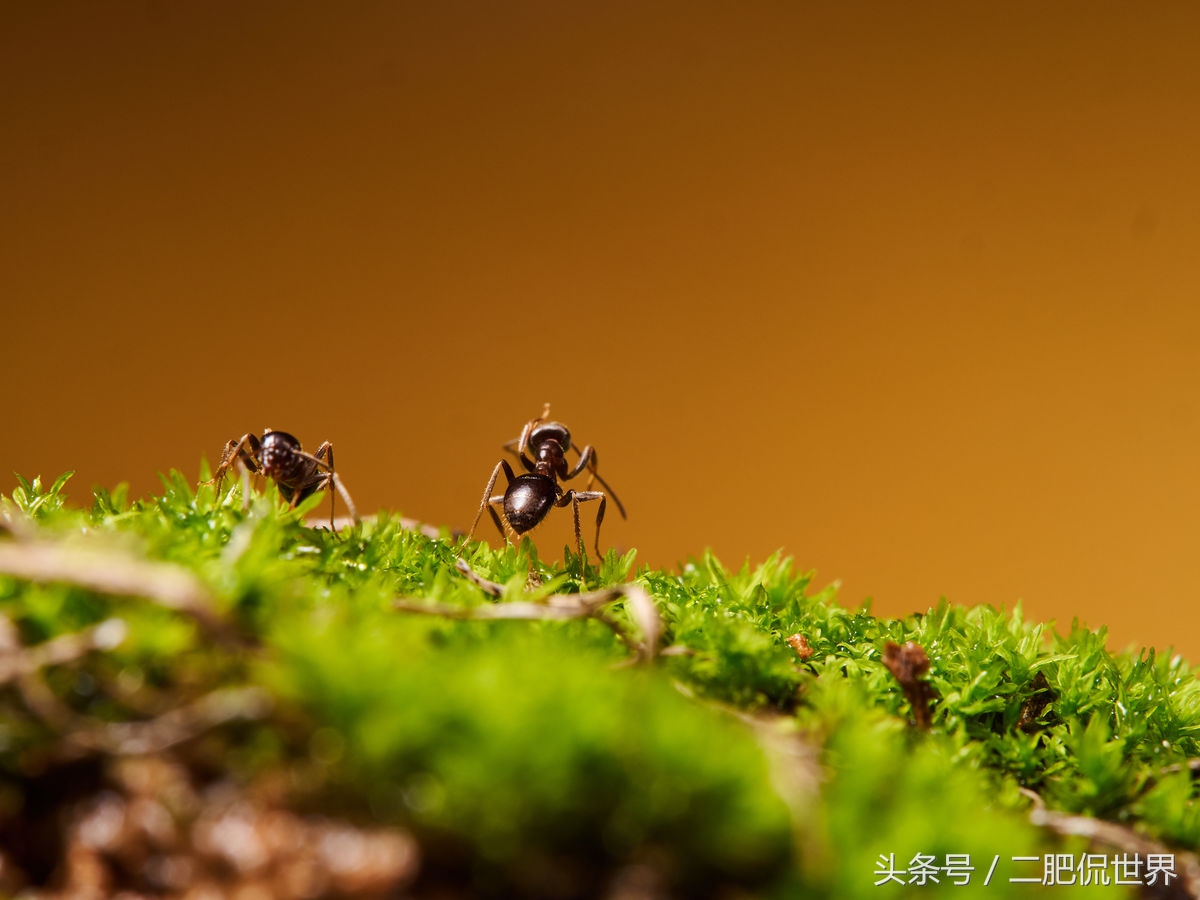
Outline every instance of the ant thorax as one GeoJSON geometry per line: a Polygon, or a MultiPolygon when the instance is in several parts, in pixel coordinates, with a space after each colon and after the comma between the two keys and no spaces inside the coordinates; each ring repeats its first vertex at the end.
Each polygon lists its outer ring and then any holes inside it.
{"type": "Polygon", "coordinates": [[[552,439],[548,439],[536,447],[535,454],[534,471],[541,475],[552,477],[556,474],[561,475],[565,470],[566,465],[564,448],[556,441],[552,439]]]}

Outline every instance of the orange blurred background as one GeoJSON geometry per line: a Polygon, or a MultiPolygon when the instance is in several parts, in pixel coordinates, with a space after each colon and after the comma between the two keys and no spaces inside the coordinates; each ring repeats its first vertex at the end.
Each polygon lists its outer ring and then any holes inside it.
{"type": "MultiPolygon", "coordinates": [[[[853,606],[870,594],[877,612],[900,615],[938,602],[1024,604],[1027,616],[1110,625],[1114,644],[1173,645],[1200,660],[1194,608],[1200,576],[1200,409],[1197,405],[1200,298],[1200,8],[1192,6],[792,4],[512,4],[81,3],[0,7],[0,289],[4,326],[0,479],[78,469],[71,496],[85,503],[89,486],[129,481],[138,495],[159,488],[156,472],[178,467],[190,476],[231,437],[270,426],[335,444],[339,471],[364,512],[386,507],[430,522],[466,527],[502,445],[548,400],[579,442],[593,443],[631,518],[606,520],[603,544],[639,548],[639,562],[670,567],[709,546],[729,565],[784,549],[853,606]]],[[[537,536],[544,555],[557,557],[571,518],[562,513],[537,536]]]]}

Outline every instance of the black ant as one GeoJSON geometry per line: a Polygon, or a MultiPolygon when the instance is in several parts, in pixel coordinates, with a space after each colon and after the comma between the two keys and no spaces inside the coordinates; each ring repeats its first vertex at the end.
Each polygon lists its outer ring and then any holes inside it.
{"type": "Polygon", "coordinates": [[[607,495],[611,496],[623,518],[627,518],[623,505],[612,489],[597,472],[597,454],[591,445],[584,446],[574,467],[569,469],[565,454],[571,447],[570,433],[564,424],[548,420],[550,406],[546,403],[542,415],[527,422],[518,440],[509,442],[504,446],[519,459],[528,472],[518,475],[504,458],[496,464],[487,483],[474,521],[466,537],[470,540],[485,508],[489,512],[498,530],[508,540],[510,533],[519,536],[531,530],[543,520],[552,508],[571,505],[574,517],[574,531],[581,558],[581,573],[586,556],[580,525],[579,506],[580,502],[599,501],[596,523],[595,551],[601,557],[599,541],[600,527],[606,511],[607,495]],[[587,468],[588,472],[587,488],[597,479],[608,493],[600,491],[563,489],[558,482],[574,478],[587,468]],[[491,495],[501,471],[508,480],[504,494],[491,495]],[[496,504],[503,506],[503,521],[495,508],[496,504]]]}
{"type": "MultiPolygon", "coordinates": [[[[262,474],[275,481],[282,497],[293,507],[319,490],[336,490],[343,498],[355,523],[360,521],[352,499],[334,470],[333,445],[327,441],[323,442],[312,455],[304,451],[298,439],[288,433],[266,428],[261,440],[252,433],[246,433],[239,439],[231,439],[225,445],[220,462],[211,480],[204,483],[215,484],[219,496],[223,479],[230,468],[240,464],[243,469],[255,474],[262,474]]],[[[334,499],[331,493],[330,528],[334,531],[334,499]]]]}

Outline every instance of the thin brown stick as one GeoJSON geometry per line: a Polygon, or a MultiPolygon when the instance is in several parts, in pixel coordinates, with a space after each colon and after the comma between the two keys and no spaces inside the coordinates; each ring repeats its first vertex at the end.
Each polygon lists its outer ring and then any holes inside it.
{"type": "Polygon", "coordinates": [[[57,542],[40,540],[0,544],[0,573],[36,583],[73,585],[109,595],[146,598],[163,607],[189,616],[197,621],[210,635],[236,641],[231,625],[216,612],[214,599],[199,581],[186,569],[167,563],[147,561],[120,552],[73,546],[57,542]]]}
{"type": "Polygon", "coordinates": [[[268,692],[256,687],[238,687],[212,691],[185,705],[175,708],[149,721],[112,723],[83,728],[66,735],[66,739],[80,748],[118,755],[141,755],[157,753],[194,738],[211,729],[230,721],[261,719],[272,709],[272,702],[268,692]]]}
{"type": "Polygon", "coordinates": [[[7,617],[0,617],[0,686],[27,676],[47,666],[62,665],[76,660],[95,650],[109,650],[122,643],[127,633],[125,623],[119,619],[110,619],[79,632],[54,638],[32,647],[22,647],[15,639],[16,628],[7,617]]]}
{"type": "Polygon", "coordinates": [[[392,604],[397,610],[465,620],[565,620],[587,617],[607,604],[626,596],[626,592],[618,587],[588,594],[548,596],[543,602],[518,601],[467,607],[397,598],[392,604]]]}
{"type": "Polygon", "coordinates": [[[1200,772],[1200,758],[1192,758],[1182,763],[1178,763],[1163,767],[1159,771],[1160,775],[1176,774],[1186,770],[1194,777],[1200,772]]]}
{"type": "Polygon", "coordinates": [[[21,646],[15,625],[6,616],[0,615],[0,686],[13,681],[27,708],[50,727],[62,733],[67,758],[93,752],[117,755],[136,755],[156,753],[188,740],[227,721],[261,718],[271,709],[271,700],[266,692],[256,687],[218,689],[147,721],[108,723],[78,714],[60,701],[44,680],[42,670],[48,667],[70,663],[95,650],[109,650],[119,645],[127,635],[123,620],[110,619],[79,632],[60,636],[30,647],[21,646]]]}
{"type": "Polygon", "coordinates": [[[1200,862],[1194,854],[1169,847],[1116,823],[1102,819],[1064,813],[1048,809],[1039,794],[1022,787],[1019,791],[1034,803],[1029,813],[1029,820],[1034,826],[1046,828],[1062,836],[1081,836],[1097,843],[1139,856],[1154,854],[1173,855],[1179,867],[1176,871],[1181,879],[1182,885],[1173,885],[1161,890],[1161,896],[1185,896],[1200,899],[1200,862]]]}
{"type": "Polygon", "coordinates": [[[492,597],[499,597],[503,594],[504,586],[496,582],[487,579],[475,572],[467,562],[460,557],[455,560],[456,569],[470,581],[492,597]]]}
{"type": "MultiPolygon", "coordinates": [[[[443,528],[414,519],[406,517],[401,517],[396,520],[404,530],[418,532],[427,537],[435,539],[442,537],[446,532],[452,540],[462,536],[462,532],[453,529],[443,528]]],[[[316,528],[330,525],[335,532],[365,521],[373,521],[374,517],[370,516],[359,518],[348,516],[338,516],[331,520],[320,516],[308,517],[304,522],[305,526],[311,528],[316,528]]]]}
{"type": "MultiPolygon", "coordinates": [[[[392,603],[396,610],[466,620],[518,620],[535,621],[595,618],[616,632],[621,639],[644,660],[655,656],[662,631],[661,619],[651,597],[639,584],[630,583],[581,594],[555,594],[538,601],[515,601],[471,607],[464,607],[398,598],[392,603]],[[622,598],[628,601],[630,614],[640,635],[640,641],[629,634],[620,622],[603,612],[604,607],[622,598]]],[[[467,578],[491,596],[498,597],[503,593],[503,586],[480,576],[461,558],[455,565],[467,578]]]]}

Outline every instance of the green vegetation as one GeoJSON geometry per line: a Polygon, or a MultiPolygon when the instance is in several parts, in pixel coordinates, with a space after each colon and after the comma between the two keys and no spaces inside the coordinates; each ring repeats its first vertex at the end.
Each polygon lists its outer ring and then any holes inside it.
{"type": "MultiPolygon", "coordinates": [[[[590,561],[581,584],[579,557],[547,565],[529,542],[495,551],[480,542],[461,551],[449,536],[429,537],[386,513],[336,534],[304,525],[320,498],[288,510],[271,485],[244,508],[239,484],[220,497],[173,472],[160,497],[130,502],[125,490],[96,491],[90,510],[64,504],[65,475],[49,487],[24,480],[0,504],[0,897],[34,886],[61,897],[134,891],[180,897],[190,885],[263,886],[270,896],[388,896],[403,885],[415,896],[900,896],[1024,896],[1032,887],[1009,878],[1042,878],[1046,854],[1070,855],[1074,879],[1145,881],[1151,854],[1174,854],[1174,888],[1194,892],[1200,828],[1192,761],[1200,756],[1200,689],[1189,665],[1155,653],[1110,654],[1103,634],[1075,624],[1065,637],[1012,613],[942,604],[923,615],[894,620],[846,609],[781,556],[731,572],[706,553],[677,573],[633,569],[634,553],[590,561]],[[884,664],[888,642],[919,645],[927,655],[930,729],[917,728],[919,699],[884,664]],[[889,857],[901,882],[877,886],[889,857]],[[1113,866],[1115,857],[1141,860],[1141,871],[1113,866]],[[921,883],[922,860],[938,880],[921,883]]],[[[1139,889],[1095,884],[1046,890],[1109,896],[1139,889]]]]}

